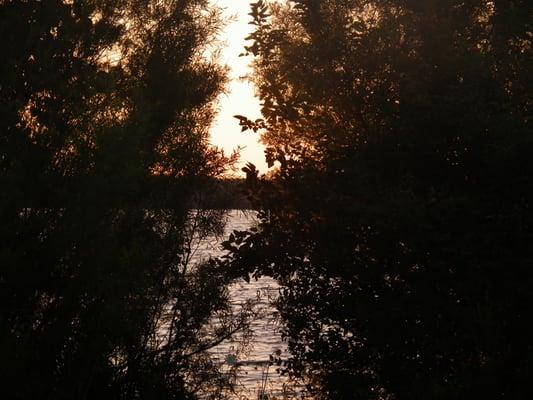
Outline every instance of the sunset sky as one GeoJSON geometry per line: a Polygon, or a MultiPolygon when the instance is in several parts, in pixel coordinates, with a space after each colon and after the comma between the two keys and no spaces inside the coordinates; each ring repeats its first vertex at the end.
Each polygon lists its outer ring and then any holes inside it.
{"type": "Polygon", "coordinates": [[[211,130],[212,136],[212,144],[221,147],[228,153],[238,146],[245,148],[241,151],[241,165],[250,162],[254,163],[259,170],[263,172],[267,169],[263,153],[263,148],[259,141],[259,134],[248,131],[241,133],[238,121],[232,116],[237,114],[246,116],[251,119],[260,118],[260,112],[259,101],[254,95],[253,85],[241,78],[249,73],[250,57],[238,57],[244,52],[245,38],[251,31],[253,27],[247,23],[252,19],[248,14],[250,10],[249,4],[251,0],[211,0],[225,9],[226,15],[234,17],[225,28],[221,38],[225,45],[222,55],[222,62],[231,67],[230,76],[231,81],[226,93],[221,96],[218,106],[219,113],[211,130]]]}

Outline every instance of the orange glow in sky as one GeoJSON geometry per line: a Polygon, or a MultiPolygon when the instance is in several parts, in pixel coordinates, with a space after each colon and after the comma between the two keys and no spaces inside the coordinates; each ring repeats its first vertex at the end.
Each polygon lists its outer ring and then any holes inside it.
{"type": "Polygon", "coordinates": [[[230,81],[226,94],[221,95],[218,106],[219,113],[211,129],[211,143],[224,149],[227,154],[239,146],[243,148],[241,152],[241,159],[239,168],[247,162],[252,162],[262,173],[268,169],[264,159],[263,148],[259,141],[259,134],[250,131],[242,132],[237,119],[233,118],[234,115],[243,115],[254,120],[261,117],[259,101],[254,95],[254,89],[251,83],[241,78],[249,73],[250,57],[238,57],[244,52],[245,38],[252,31],[253,26],[247,23],[252,19],[249,15],[251,0],[212,0],[212,2],[224,8],[226,16],[234,16],[225,28],[221,35],[221,40],[225,43],[222,52],[221,61],[231,68],[229,75],[230,81]]]}

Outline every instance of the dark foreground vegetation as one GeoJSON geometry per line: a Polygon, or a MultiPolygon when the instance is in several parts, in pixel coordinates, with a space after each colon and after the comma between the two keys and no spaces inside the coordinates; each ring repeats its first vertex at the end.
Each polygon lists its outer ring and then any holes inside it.
{"type": "Polygon", "coordinates": [[[527,0],[305,0],[252,3],[253,32],[246,51],[255,58],[253,75],[262,103],[263,119],[253,121],[238,115],[242,128],[260,133],[266,145],[266,161],[275,168],[261,177],[250,163],[245,169],[249,202],[259,213],[260,224],[247,232],[236,232],[226,243],[228,257],[191,268],[192,239],[222,233],[223,208],[236,206],[224,199],[224,193],[233,193],[242,183],[218,181],[237,160],[208,145],[214,102],[226,83],[225,70],[209,57],[221,21],[219,11],[206,0],[0,0],[0,390],[2,399],[165,399],[222,398],[229,386],[205,351],[246,326],[246,315],[233,315],[228,307],[226,286],[232,278],[267,275],[278,279],[282,287],[277,303],[293,356],[283,370],[303,380],[315,399],[414,400],[533,399],[533,313],[532,114],[532,3],[527,0]]]}
{"type": "Polygon", "coordinates": [[[533,167],[532,92],[532,1],[428,0],[296,0],[278,6],[256,1],[252,14],[255,29],[247,52],[254,56],[255,80],[262,102],[264,120],[252,121],[237,115],[245,129],[260,130],[267,145],[267,160],[280,166],[267,177],[257,177],[253,166],[248,166],[249,190],[262,219],[258,229],[239,233],[225,245],[234,253],[225,260],[237,275],[273,275],[283,285],[278,303],[293,356],[286,371],[303,378],[317,399],[527,399],[533,397],[533,324],[532,192],[533,167]]]}
{"type": "Polygon", "coordinates": [[[239,316],[230,316],[226,301],[226,279],[212,263],[190,269],[191,237],[221,232],[221,212],[189,212],[190,208],[201,209],[209,187],[235,160],[208,146],[208,130],[214,113],[213,102],[225,85],[225,69],[204,56],[221,24],[219,12],[203,0],[163,1],[139,0],[0,1],[0,285],[0,398],[5,399],[185,399],[209,390],[214,396],[225,384],[204,350],[245,324],[239,316]],[[218,318],[217,332],[210,332],[206,323],[215,313],[218,318]]]}

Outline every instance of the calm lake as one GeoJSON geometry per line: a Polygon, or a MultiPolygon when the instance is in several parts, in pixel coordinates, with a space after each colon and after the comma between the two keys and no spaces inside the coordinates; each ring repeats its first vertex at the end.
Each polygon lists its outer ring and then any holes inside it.
{"type": "MultiPolygon", "coordinates": [[[[276,372],[276,366],[269,366],[269,357],[274,354],[280,355],[282,359],[288,359],[287,345],[282,341],[279,331],[280,327],[276,310],[271,304],[278,294],[278,286],[275,280],[268,278],[262,278],[256,281],[252,279],[249,284],[243,280],[234,283],[230,288],[230,295],[232,307],[237,311],[250,300],[255,303],[254,308],[258,315],[252,322],[253,337],[247,345],[243,346],[239,334],[233,339],[228,340],[211,350],[211,354],[220,364],[222,369],[237,365],[237,398],[248,399],[257,399],[259,393],[265,392],[272,395],[289,397],[289,393],[301,392],[293,385],[288,383],[287,379],[276,372]]],[[[198,262],[223,254],[220,244],[228,237],[233,230],[245,230],[255,223],[255,212],[251,211],[232,210],[227,213],[228,219],[224,234],[219,238],[209,238],[201,241],[194,255],[193,262],[198,262]]]]}

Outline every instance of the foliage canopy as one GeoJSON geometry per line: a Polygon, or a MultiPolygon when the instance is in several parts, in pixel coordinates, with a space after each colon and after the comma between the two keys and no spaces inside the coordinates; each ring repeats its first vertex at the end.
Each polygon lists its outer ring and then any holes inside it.
{"type": "Polygon", "coordinates": [[[213,103],[225,84],[225,69],[206,56],[221,23],[220,12],[205,0],[163,1],[141,0],[20,1],[0,1],[0,173],[0,370],[3,399],[119,398],[167,399],[188,398],[220,378],[205,351],[211,344],[201,332],[214,312],[224,321],[215,334],[223,338],[245,322],[228,317],[224,276],[210,263],[191,270],[189,262],[191,226],[199,236],[220,231],[220,212],[190,214],[198,184],[218,176],[235,160],[208,146],[208,131],[214,111],[213,103]]]}
{"type": "Polygon", "coordinates": [[[304,378],[318,399],[406,399],[529,398],[533,351],[529,338],[533,335],[527,316],[532,314],[533,262],[530,251],[533,217],[531,212],[533,131],[531,124],[532,7],[528,1],[298,0],[282,3],[258,1],[252,5],[252,22],[256,27],[247,50],[254,58],[254,79],[262,102],[263,121],[240,120],[243,127],[261,130],[270,165],[278,165],[269,177],[259,177],[248,167],[250,195],[261,212],[260,229],[236,234],[225,246],[233,252],[226,260],[236,275],[273,275],[283,284],[278,304],[294,358],[287,371],[304,378]]]}

